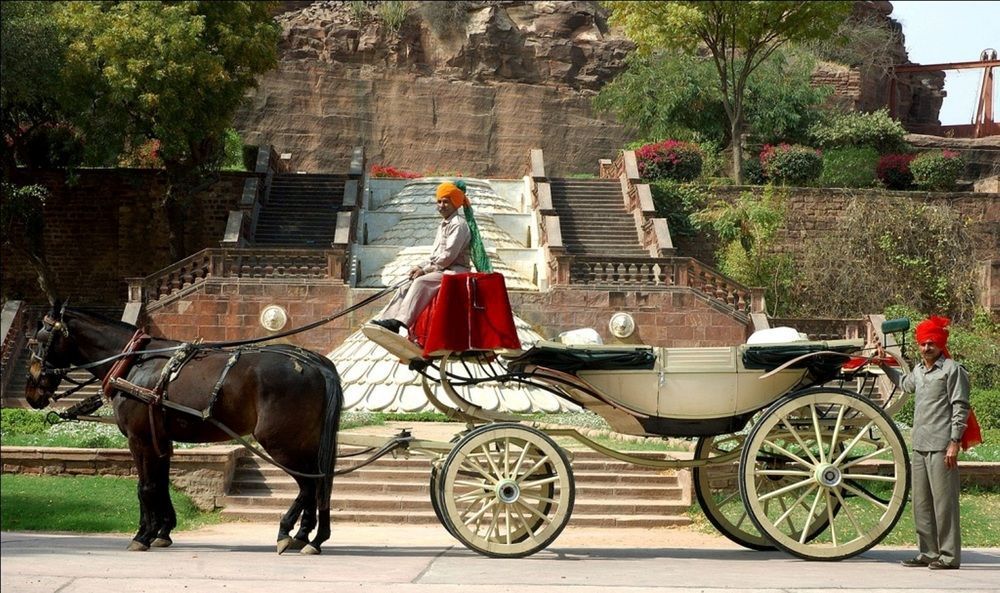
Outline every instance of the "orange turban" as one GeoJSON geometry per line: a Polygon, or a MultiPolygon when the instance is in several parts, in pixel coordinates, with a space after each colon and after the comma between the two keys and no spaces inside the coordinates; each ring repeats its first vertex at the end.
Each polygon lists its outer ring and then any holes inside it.
{"type": "Polygon", "coordinates": [[[917,343],[933,342],[942,352],[944,356],[950,358],[950,354],[947,349],[947,343],[949,335],[948,325],[950,324],[950,319],[933,315],[929,318],[917,325],[915,332],[917,343]]]}
{"type": "Polygon", "coordinates": [[[436,199],[439,200],[446,198],[451,202],[456,209],[468,204],[468,201],[463,191],[456,185],[450,182],[444,182],[437,187],[436,194],[436,199]]]}

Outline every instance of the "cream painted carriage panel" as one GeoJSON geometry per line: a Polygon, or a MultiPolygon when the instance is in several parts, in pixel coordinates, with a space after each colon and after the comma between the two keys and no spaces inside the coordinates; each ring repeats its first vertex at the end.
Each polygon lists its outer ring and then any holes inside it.
{"type": "Polygon", "coordinates": [[[633,410],[650,415],[656,415],[658,379],[658,373],[654,370],[642,370],[626,371],[622,370],[608,371],[581,371],[576,372],[579,377],[595,387],[602,393],[611,399],[633,410]]]}
{"type": "Polygon", "coordinates": [[[798,369],[791,369],[783,371],[762,380],[760,378],[767,371],[756,369],[749,370],[743,369],[741,364],[741,370],[738,374],[737,401],[734,413],[739,414],[763,408],[777,399],[798,382],[804,374],[806,370],[798,369]]]}
{"type": "Polygon", "coordinates": [[[737,391],[737,368],[736,347],[708,347],[704,348],[659,348],[660,379],[658,392],[657,415],[665,418],[688,419],[706,419],[732,416],[736,407],[737,391]]]}

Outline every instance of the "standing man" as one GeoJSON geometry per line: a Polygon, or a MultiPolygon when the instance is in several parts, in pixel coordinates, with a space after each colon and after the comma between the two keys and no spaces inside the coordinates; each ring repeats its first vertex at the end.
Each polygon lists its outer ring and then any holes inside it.
{"type": "Polygon", "coordinates": [[[382,318],[371,322],[397,334],[402,326],[409,328],[438,292],[444,273],[462,273],[470,271],[470,246],[472,235],[469,224],[459,210],[469,204],[463,190],[456,184],[446,182],[439,185],[436,191],[436,210],[443,220],[438,227],[429,260],[421,266],[414,266],[409,273],[409,278],[414,281],[408,286],[401,287],[385,310],[382,318]]]}
{"type": "Polygon", "coordinates": [[[932,569],[958,569],[961,561],[961,541],[959,507],[960,484],[957,458],[970,413],[969,379],[965,370],[951,358],[947,348],[949,318],[933,316],[916,326],[916,339],[922,361],[905,377],[884,363],[885,351],[879,346],[880,366],[895,384],[916,397],[911,437],[913,453],[911,461],[912,503],[919,552],[917,556],[902,562],[905,567],[928,567],[932,569]]]}

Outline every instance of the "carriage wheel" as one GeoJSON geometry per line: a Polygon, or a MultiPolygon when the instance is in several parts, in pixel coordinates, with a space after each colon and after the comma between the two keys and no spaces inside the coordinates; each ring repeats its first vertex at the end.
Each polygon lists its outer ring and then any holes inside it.
{"type": "MultiPolygon", "coordinates": [[[[776,549],[771,540],[761,534],[751,520],[741,497],[739,483],[739,454],[730,461],[713,463],[694,468],[693,475],[695,491],[699,504],[710,523],[726,538],[746,548],[761,551],[767,551],[776,549]]],[[[739,433],[700,438],[695,449],[694,458],[698,460],[724,456],[738,452],[742,447],[752,424],[739,433]]],[[[789,484],[788,478],[760,478],[759,490],[772,491],[789,484]]],[[[825,515],[812,526],[806,541],[811,541],[827,527],[825,515]]],[[[771,500],[766,505],[785,503],[780,500],[771,500]]]]}
{"type": "MultiPolygon", "coordinates": [[[[432,507],[439,522],[454,536],[448,522],[445,521],[443,513],[443,503],[441,498],[440,477],[444,460],[436,460],[431,465],[429,490],[432,507]]],[[[450,443],[454,444],[462,438],[463,432],[454,436],[450,439],[450,443]]]]}
{"type": "MultiPolygon", "coordinates": [[[[695,491],[700,507],[712,525],[723,535],[730,540],[744,547],[755,550],[771,550],[775,549],[769,540],[761,535],[749,518],[740,496],[739,483],[739,462],[738,458],[728,462],[722,462],[694,468],[693,475],[695,491]]],[[[745,439],[746,434],[731,434],[700,438],[696,446],[694,458],[698,460],[721,456],[741,448],[745,439]]]]}
{"type": "Polygon", "coordinates": [[[864,552],[877,544],[892,530],[902,513],[908,494],[908,456],[901,435],[890,418],[879,408],[853,393],[835,389],[813,388],[781,398],[766,410],[745,443],[740,466],[740,488],[744,504],[755,526],[778,547],[800,558],[811,560],[840,560],[864,552]],[[776,478],[787,484],[775,489],[763,485],[776,478]],[[810,541],[815,526],[825,523],[825,529],[810,541]]]}
{"type": "Polygon", "coordinates": [[[470,549],[490,557],[523,557],[542,550],[558,536],[569,521],[575,496],[572,470],[564,452],[545,433],[516,424],[496,423],[475,429],[459,441],[448,456],[437,479],[443,523],[452,535],[470,549]]]}

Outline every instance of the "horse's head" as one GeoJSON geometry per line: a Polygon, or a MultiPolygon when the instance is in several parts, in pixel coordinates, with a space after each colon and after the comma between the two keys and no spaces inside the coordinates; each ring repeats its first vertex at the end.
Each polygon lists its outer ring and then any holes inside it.
{"type": "Polygon", "coordinates": [[[53,371],[70,366],[71,353],[74,347],[67,320],[65,305],[57,302],[39,322],[37,331],[29,342],[31,358],[25,392],[26,399],[33,408],[40,409],[48,405],[49,401],[55,399],[55,393],[62,380],[62,374],[53,371]]]}

